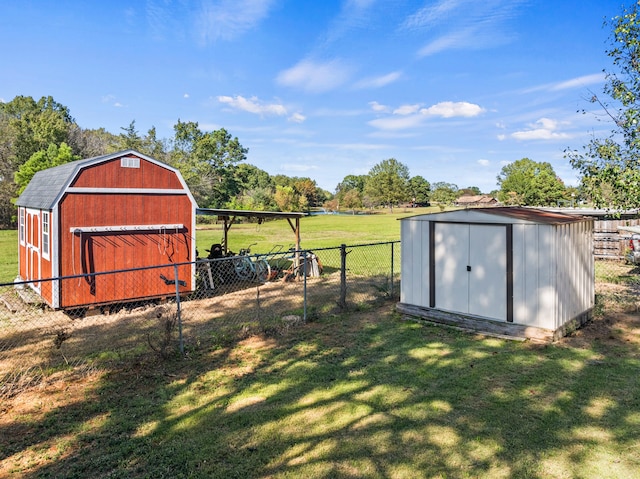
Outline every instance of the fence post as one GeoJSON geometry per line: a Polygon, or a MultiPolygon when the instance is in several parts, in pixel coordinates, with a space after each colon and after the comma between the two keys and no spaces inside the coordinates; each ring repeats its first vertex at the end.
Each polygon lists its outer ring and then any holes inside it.
{"type": "Polygon", "coordinates": [[[340,297],[338,302],[338,306],[342,309],[346,309],[346,295],[347,291],[346,280],[346,259],[347,253],[345,244],[341,244],[340,249],[341,262],[340,271],[340,297]]]}
{"type": "Polygon", "coordinates": [[[302,258],[303,256],[303,322],[307,322],[307,256],[307,252],[304,252],[302,258]]]}
{"type": "Polygon", "coordinates": [[[393,241],[391,244],[391,266],[390,287],[390,298],[393,299],[394,283],[394,250],[395,244],[393,241]]]}
{"type": "Polygon", "coordinates": [[[180,353],[184,356],[184,346],[182,332],[181,307],[179,286],[178,269],[177,264],[174,264],[174,278],[176,290],[177,317],[179,337],[179,345],[180,353]]]}

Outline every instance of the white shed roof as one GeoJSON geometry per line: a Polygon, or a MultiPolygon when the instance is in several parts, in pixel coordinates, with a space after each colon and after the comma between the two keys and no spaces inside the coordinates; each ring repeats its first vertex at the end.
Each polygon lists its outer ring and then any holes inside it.
{"type": "Polygon", "coordinates": [[[539,209],[519,207],[488,207],[486,208],[473,208],[434,213],[402,218],[402,220],[435,221],[447,221],[470,222],[476,221],[489,222],[537,224],[546,224],[553,225],[574,223],[586,221],[593,221],[593,219],[576,214],[570,214],[539,209]]]}

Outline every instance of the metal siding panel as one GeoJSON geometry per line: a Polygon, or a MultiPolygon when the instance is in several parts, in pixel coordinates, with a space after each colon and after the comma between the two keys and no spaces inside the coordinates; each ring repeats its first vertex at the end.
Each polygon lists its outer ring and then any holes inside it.
{"type": "Polygon", "coordinates": [[[564,292],[567,299],[566,310],[558,322],[558,327],[593,307],[594,268],[593,248],[592,223],[585,223],[573,224],[567,230],[567,239],[564,254],[569,260],[565,273],[565,277],[561,279],[572,287],[564,292]]]}
{"type": "Polygon", "coordinates": [[[542,326],[543,317],[548,313],[544,312],[544,302],[543,291],[546,289],[545,280],[548,279],[547,269],[549,262],[548,254],[549,252],[549,244],[545,244],[544,236],[544,232],[540,225],[533,225],[533,234],[530,242],[527,246],[527,255],[531,262],[527,273],[532,275],[532,281],[527,285],[529,312],[529,316],[526,318],[525,325],[542,326]],[[545,250],[545,254],[541,254],[541,250],[545,250]]]}
{"type": "Polygon", "coordinates": [[[412,273],[411,266],[413,259],[411,255],[412,249],[412,245],[414,240],[411,231],[413,221],[402,221],[400,226],[401,234],[401,281],[400,300],[402,303],[413,304],[413,297],[411,293],[412,282],[411,273],[412,273]]]}
{"type": "Polygon", "coordinates": [[[584,245],[582,245],[582,252],[584,256],[584,261],[587,266],[587,277],[586,296],[585,301],[588,308],[595,306],[595,259],[592,253],[595,240],[594,235],[594,222],[584,225],[587,230],[584,239],[584,245]]]}
{"type": "Polygon", "coordinates": [[[565,321],[571,308],[571,293],[573,277],[571,279],[572,266],[570,257],[568,254],[567,242],[568,238],[567,234],[566,225],[556,226],[557,246],[556,244],[557,257],[555,277],[557,297],[556,308],[556,314],[552,328],[555,329],[565,321]]]}
{"type": "Polygon", "coordinates": [[[539,242],[537,251],[538,257],[538,298],[539,302],[536,312],[536,319],[532,325],[544,328],[553,329],[557,312],[557,289],[555,273],[557,257],[557,242],[554,228],[546,225],[538,225],[538,240],[539,242]]]}
{"type": "Polygon", "coordinates": [[[540,230],[540,225],[523,225],[523,256],[525,266],[521,280],[523,281],[523,304],[519,309],[518,323],[533,326],[539,326],[544,315],[541,311],[542,307],[542,292],[543,288],[541,282],[546,276],[543,271],[548,263],[548,258],[540,253],[541,248],[549,246],[543,246],[544,238],[540,230]]]}
{"type": "Polygon", "coordinates": [[[514,286],[513,291],[514,296],[513,300],[514,304],[514,323],[521,323],[527,318],[527,296],[526,292],[527,276],[527,266],[525,260],[525,243],[527,231],[530,227],[525,225],[514,225],[513,230],[513,282],[514,286]]]}
{"type": "Polygon", "coordinates": [[[420,293],[420,305],[423,306],[428,307],[430,302],[430,290],[431,286],[430,281],[430,259],[429,246],[430,236],[429,232],[430,228],[430,222],[421,222],[418,222],[418,224],[420,235],[420,242],[417,246],[420,256],[420,261],[416,263],[419,267],[418,275],[420,283],[419,291],[420,293]]]}
{"type": "Polygon", "coordinates": [[[420,305],[419,294],[419,288],[420,286],[415,265],[419,265],[419,249],[421,239],[419,233],[419,223],[414,221],[403,221],[401,224],[401,301],[410,304],[420,305]]]}

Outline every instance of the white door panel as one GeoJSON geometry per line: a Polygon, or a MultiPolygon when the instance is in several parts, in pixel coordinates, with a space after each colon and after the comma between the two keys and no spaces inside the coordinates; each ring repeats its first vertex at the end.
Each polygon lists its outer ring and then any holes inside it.
{"type": "Polygon", "coordinates": [[[469,286],[469,313],[506,321],[506,264],[507,260],[506,247],[506,235],[505,226],[471,225],[471,237],[469,266],[471,266],[469,286]]]}

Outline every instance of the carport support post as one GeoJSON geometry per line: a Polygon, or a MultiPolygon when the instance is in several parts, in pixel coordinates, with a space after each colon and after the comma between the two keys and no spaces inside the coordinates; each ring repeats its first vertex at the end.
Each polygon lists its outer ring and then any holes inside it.
{"type": "Polygon", "coordinates": [[[179,345],[180,353],[184,356],[184,346],[182,332],[181,309],[180,295],[179,286],[178,272],[178,268],[177,264],[174,264],[174,278],[176,290],[176,297],[177,313],[176,313],[178,325],[179,339],[179,345]]]}
{"type": "Polygon", "coordinates": [[[340,269],[340,297],[338,302],[338,306],[342,309],[346,309],[346,295],[347,291],[346,280],[346,259],[347,253],[345,244],[341,244],[340,249],[341,264],[340,269]]]}

